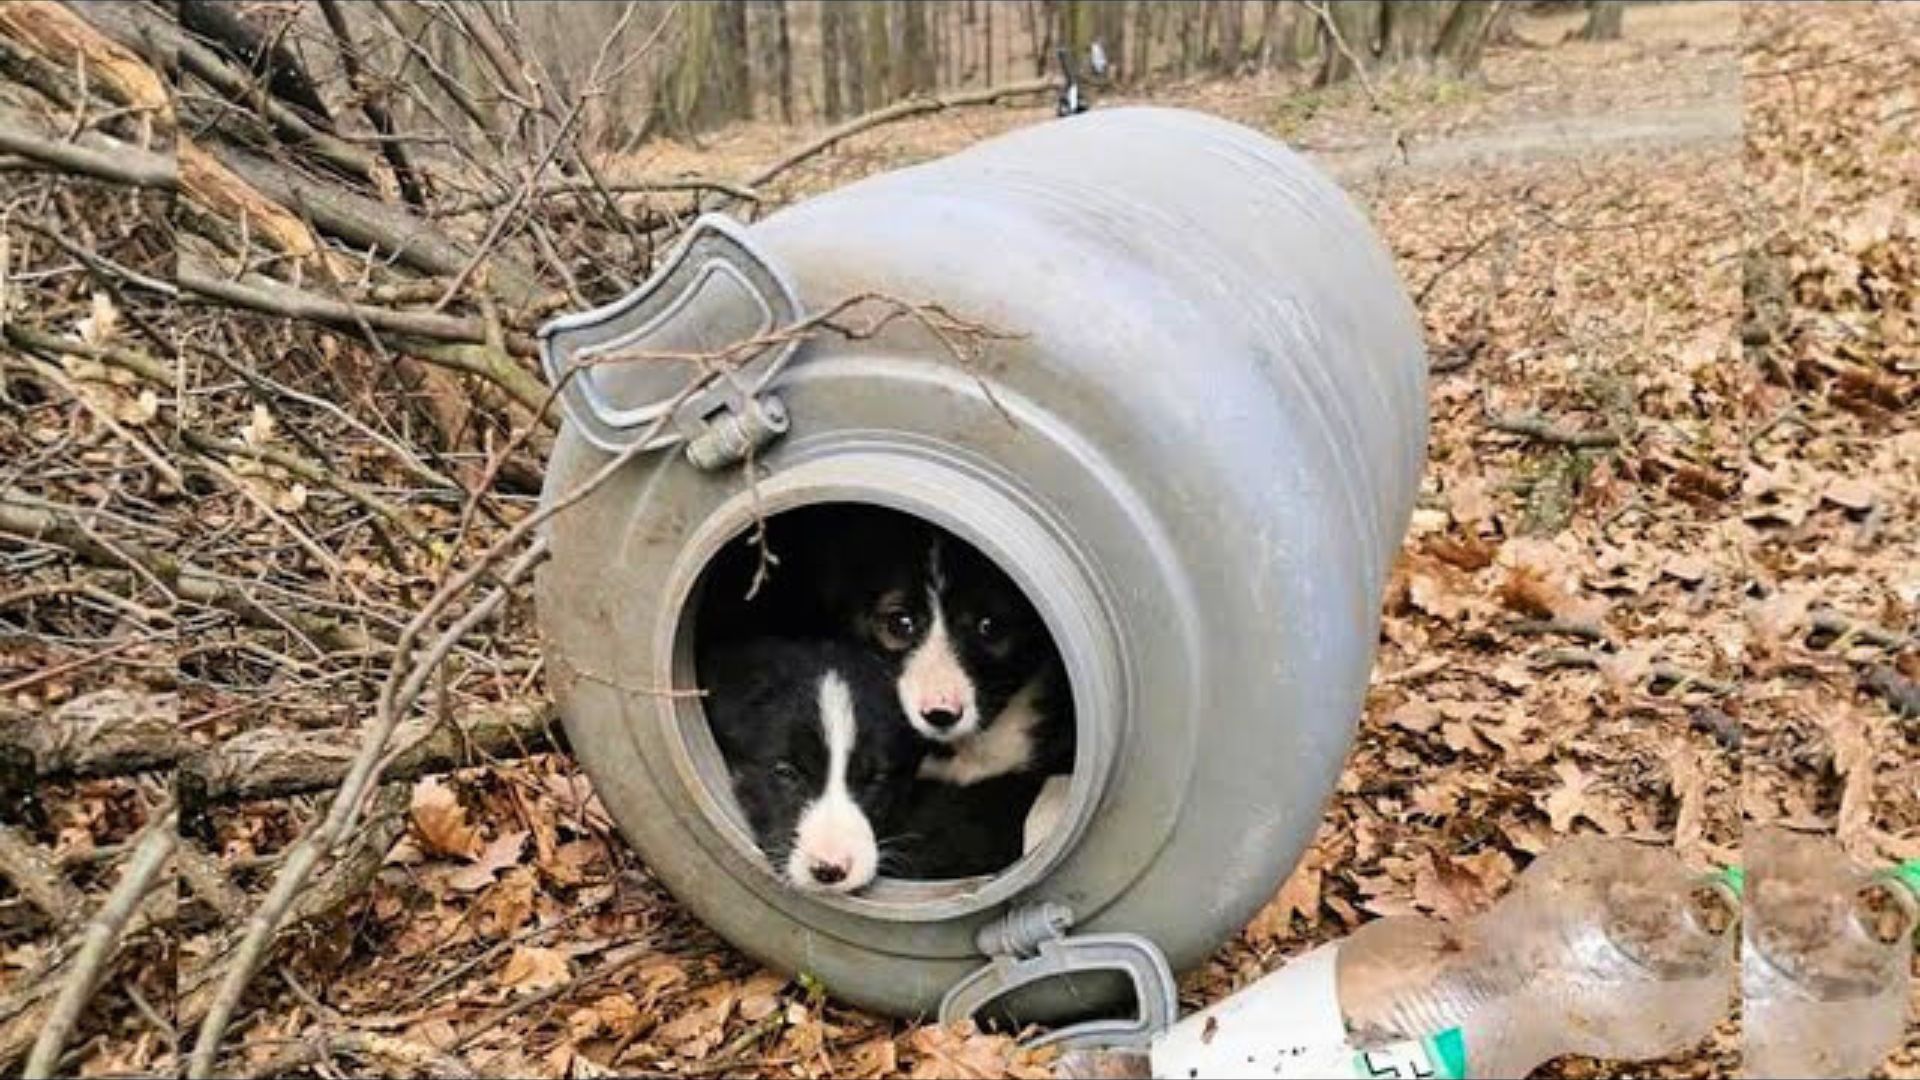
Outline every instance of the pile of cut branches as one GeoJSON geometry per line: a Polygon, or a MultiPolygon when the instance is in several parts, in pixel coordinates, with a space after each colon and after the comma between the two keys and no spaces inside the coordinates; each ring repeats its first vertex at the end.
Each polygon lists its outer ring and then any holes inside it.
{"type": "MultiPolygon", "coordinates": [[[[631,71],[653,40],[612,34],[567,100],[519,41],[510,6],[411,3],[272,5],[21,0],[0,7],[0,335],[0,1006],[0,1069],[26,1062],[26,1072],[231,1070],[230,1039],[264,996],[289,994],[328,1015],[290,959],[344,926],[407,826],[414,778],[558,749],[520,588],[542,557],[533,498],[558,417],[534,364],[534,330],[556,311],[600,304],[631,289],[699,211],[756,207],[752,186],[700,177],[610,180],[577,135],[583,108],[631,71]],[[452,72],[419,43],[424,24],[462,39],[481,63],[452,72]]],[[[459,1061],[393,1037],[331,1034],[278,1066],[322,1045],[380,1067],[454,1071],[459,1061]]],[[[830,132],[752,178],[761,184],[891,113],[830,132]]],[[[1038,81],[951,102],[932,98],[893,107],[899,116],[1045,89],[1038,81]]],[[[907,309],[876,297],[875,328],[907,309]]],[[[794,336],[846,329],[815,321],[794,336]]]]}

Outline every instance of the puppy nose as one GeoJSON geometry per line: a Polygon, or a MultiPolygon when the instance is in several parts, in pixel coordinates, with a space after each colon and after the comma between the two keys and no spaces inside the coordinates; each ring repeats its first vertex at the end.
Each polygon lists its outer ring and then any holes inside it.
{"type": "Polygon", "coordinates": [[[809,873],[816,882],[822,885],[834,885],[844,880],[848,874],[848,867],[843,863],[832,863],[815,861],[809,865],[809,873]]]}
{"type": "Polygon", "coordinates": [[[921,715],[928,725],[935,729],[944,731],[958,724],[962,715],[957,711],[944,708],[931,708],[922,711],[921,715]]]}

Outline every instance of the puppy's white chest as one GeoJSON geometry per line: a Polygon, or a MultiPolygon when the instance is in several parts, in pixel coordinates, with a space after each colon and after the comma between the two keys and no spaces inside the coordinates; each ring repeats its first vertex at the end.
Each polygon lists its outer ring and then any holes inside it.
{"type": "Polygon", "coordinates": [[[925,758],[918,773],[922,777],[963,787],[1030,767],[1035,759],[1037,731],[1044,718],[1038,707],[1041,683],[1036,679],[1021,689],[985,730],[954,743],[952,755],[925,758]]]}

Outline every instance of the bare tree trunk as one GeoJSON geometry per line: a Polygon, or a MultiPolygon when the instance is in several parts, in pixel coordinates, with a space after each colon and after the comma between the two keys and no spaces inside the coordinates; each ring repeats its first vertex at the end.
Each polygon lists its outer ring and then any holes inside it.
{"type": "Polygon", "coordinates": [[[1178,73],[1182,79],[1191,73],[1196,55],[1195,32],[1198,28],[1195,14],[1197,5],[1182,3],[1177,5],[1179,16],[1178,41],[1178,73]]]}
{"type": "Polygon", "coordinates": [[[789,125],[794,123],[793,98],[794,83],[792,65],[792,51],[787,0],[774,0],[773,5],[776,18],[777,35],[775,50],[776,77],[778,86],[778,98],[782,122],[789,125]]]}
{"type": "Polygon", "coordinates": [[[748,29],[746,0],[724,0],[719,4],[717,72],[724,85],[720,115],[722,119],[749,118],[753,115],[751,50],[748,29]]]}
{"type": "Polygon", "coordinates": [[[1323,62],[1315,84],[1320,86],[1328,86],[1353,78],[1357,65],[1370,65],[1374,56],[1374,44],[1385,4],[1376,0],[1348,0],[1325,5],[1326,18],[1315,17],[1321,22],[1320,33],[1323,62]]]}
{"type": "Polygon", "coordinates": [[[1036,77],[1045,75],[1052,58],[1055,23],[1054,3],[1050,0],[1039,0],[1037,6],[1030,2],[1028,6],[1030,43],[1033,48],[1033,56],[1036,77]]]}
{"type": "Polygon", "coordinates": [[[1424,66],[1429,62],[1448,11],[1443,4],[1403,4],[1387,3],[1382,7],[1382,23],[1379,33],[1380,40],[1379,57],[1383,64],[1424,66]]]}
{"type": "Polygon", "coordinates": [[[864,32],[863,11],[850,4],[829,4],[839,8],[837,23],[840,36],[840,58],[843,75],[843,115],[864,111],[868,80],[866,74],[866,49],[864,32]]]}
{"type": "Polygon", "coordinates": [[[871,111],[885,105],[888,99],[890,38],[885,0],[866,0],[863,4],[863,25],[865,44],[865,70],[861,86],[864,111],[871,111]]]}
{"type": "Polygon", "coordinates": [[[1108,79],[1115,82],[1122,81],[1127,73],[1127,59],[1125,47],[1127,6],[1124,0],[1110,0],[1096,5],[1095,16],[1094,38],[1101,42],[1109,63],[1108,79]]]}
{"type": "Polygon", "coordinates": [[[1240,0],[1220,0],[1214,4],[1219,32],[1219,48],[1215,59],[1217,70],[1229,76],[1236,74],[1241,63],[1244,22],[1244,10],[1240,0]]]}
{"type": "Polygon", "coordinates": [[[899,26],[900,48],[900,62],[895,72],[895,97],[903,97],[932,91],[935,81],[935,68],[929,33],[929,4],[923,0],[908,0],[894,8],[899,26]]]}
{"type": "Polygon", "coordinates": [[[1124,76],[1130,81],[1136,81],[1149,75],[1151,62],[1153,5],[1151,0],[1136,0],[1132,61],[1124,76]]]}
{"type": "Polygon", "coordinates": [[[1255,51],[1257,69],[1263,72],[1271,69],[1274,65],[1276,50],[1275,34],[1278,28],[1277,14],[1279,10],[1278,0],[1264,0],[1259,38],[1255,51]]]}
{"type": "Polygon", "coordinates": [[[1059,17],[1059,37],[1061,45],[1065,47],[1076,69],[1084,74],[1089,49],[1094,33],[1095,12],[1089,0],[1059,0],[1055,7],[1059,17]]]}
{"type": "Polygon", "coordinates": [[[1581,40],[1594,41],[1619,40],[1622,36],[1625,5],[1624,0],[1590,0],[1587,19],[1579,33],[1581,40]]]}
{"type": "Polygon", "coordinates": [[[1324,40],[1318,18],[1297,3],[1288,3],[1284,5],[1289,17],[1287,36],[1286,61],[1288,67],[1306,67],[1320,58],[1324,40]]]}
{"type": "Polygon", "coordinates": [[[844,9],[840,3],[827,2],[820,5],[820,39],[822,84],[822,109],[824,117],[828,122],[838,121],[844,114],[841,93],[841,63],[842,39],[845,32],[842,26],[844,9]]]}
{"type": "Polygon", "coordinates": [[[1201,67],[1211,67],[1214,61],[1214,51],[1212,46],[1219,0],[1210,0],[1206,4],[1199,5],[1201,9],[1198,33],[1198,50],[1196,58],[1201,67]]]}
{"type": "Polygon", "coordinates": [[[984,85],[994,86],[994,46],[995,42],[994,11],[998,5],[997,0],[989,0],[983,7],[984,52],[983,61],[984,85]]]}
{"type": "Polygon", "coordinates": [[[1493,22],[1503,5],[1502,0],[1458,0],[1442,28],[1433,50],[1433,60],[1455,76],[1465,75],[1477,69],[1493,22]]]}

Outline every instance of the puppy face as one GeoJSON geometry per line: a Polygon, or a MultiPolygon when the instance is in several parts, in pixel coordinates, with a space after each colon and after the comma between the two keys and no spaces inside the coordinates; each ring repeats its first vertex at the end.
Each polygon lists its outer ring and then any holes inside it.
{"type": "Polygon", "coordinates": [[[902,813],[923,749],[900,717],[887,670],[861,651],[824,643],[795,643],[745,645],[702,667],[708,690],[708,720],[729,766],[735,793],[761,848],[789,885],[805,891],[849,893],[868,885],[877,875],[880,857],[878,838],[891,832],[902,813]]]}
{"type": "Polygon", "coordinates": [[[857,631],[899,663],[898,692],[901,707],[913,729],[929,740],[947,744],[978,733],[1034,673],[1047,646],[1043,623],[1012,580],[965,544],[938,541],[929,543],[922,579],[884,591],[862,614],[857,631]]]}

